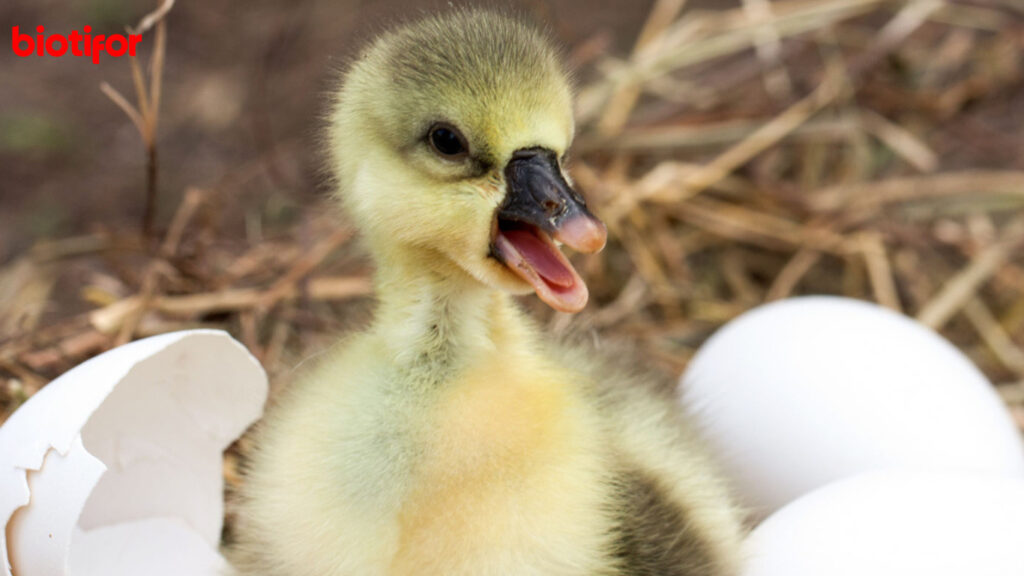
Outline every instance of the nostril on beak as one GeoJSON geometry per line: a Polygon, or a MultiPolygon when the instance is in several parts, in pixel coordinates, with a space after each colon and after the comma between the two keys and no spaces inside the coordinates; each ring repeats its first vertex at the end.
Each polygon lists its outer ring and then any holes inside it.
{"type": "Polygon", "coordinates": [[[561,198],[549,198],[544,199],[541,204],[547,217],[551,220],[559,220],[568,210],[568,206],[565,200],[561,198]]]}

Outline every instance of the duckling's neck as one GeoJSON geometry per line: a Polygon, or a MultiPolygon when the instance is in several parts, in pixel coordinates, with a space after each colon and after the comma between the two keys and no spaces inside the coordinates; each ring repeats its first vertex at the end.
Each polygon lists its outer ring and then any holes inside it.
{"type": "Polygon", "coordinates": [[[378,265],[376,284],[379,304],[373,328],[390,350],[390,356],[400,367],[425,370],[438,376],[499,351],[503,354],[524,352],[529,348],[530,328],[507,294],[484,286],[443,257],[426,250],[404,250],[394,253],[376,254],[378,265]]]}

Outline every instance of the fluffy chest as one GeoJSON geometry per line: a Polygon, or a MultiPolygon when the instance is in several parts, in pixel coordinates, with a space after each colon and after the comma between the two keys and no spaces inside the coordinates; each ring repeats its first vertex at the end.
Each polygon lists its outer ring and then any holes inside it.
{"type": "Polygon", "coordinates": [[[588,567],[580,573],[594,573],[602,559],[595,552],[606,548],[609,490],[597,423],[576,390],[571,376],[560,371],[494,363],[459,375],[438,398],[430,422],[421,439],[421,458],[399,516],[400,542],[391,568],[394,574],[436,573],[455,574],[484,574],[498,571],[504,561],[517,567],[515,573],[545,573],[576,573],[568,567],[588,567]]]}
{"type": "Polygon", "coordinates": [[[494,362],[466,372],[453,379],[436,400],[428,431],[423,440],[428,458],[424,461],[421,473],[437,482],[472,483],[524,477],[549,459],[557,460],[571,447],[573,438],[584,431],[580,401],[569,377],[562,373],[514,366],[512,362],[494,362]]]}

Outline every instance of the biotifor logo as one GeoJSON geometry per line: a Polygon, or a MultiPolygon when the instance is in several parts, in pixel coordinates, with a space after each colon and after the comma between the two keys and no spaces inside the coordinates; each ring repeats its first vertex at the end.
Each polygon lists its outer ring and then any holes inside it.
{"type": "Polygon", "coordinates": [[[136,56],[136,47],[142,38],[142,34],[91,35],[91,26],[85,25],[81,34],[76,30],[66,36],[59,34],[45,35],[44,26],[36,26],[36,36],[21,32],[18,26],[12,28],[12,45],[14,53],[21,57],[29,57],[33,55],[60,57],[66,55],[70,51],[72,55],[80,57],[91,57],[93,64],[98,64],[101,53],[105,51],[109,56],[120,57],[127,53],[132,56],[136,56]]]}

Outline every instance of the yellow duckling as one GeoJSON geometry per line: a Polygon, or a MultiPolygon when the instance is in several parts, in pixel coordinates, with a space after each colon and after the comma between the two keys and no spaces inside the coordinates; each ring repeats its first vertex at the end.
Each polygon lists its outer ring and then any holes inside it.
{"type": "Polygon", "coordinates": [[[551,343],[517,308],[509,295],[532,291],[557,310],[576,312],[587,302],[587,288],[555,242],[586,252],[601,250],[607,233],[569,183],[561,165],[574,133],[570,87],[564,69],[544,34],[508,16],[474,10],[456,10],[390,31],[375,41],[349,70],[337,95],[328,141],[342,200],[362,230],[377,267],[378,308],[371,329],[350,338],[293,387],[265,422],[251,466],[235,555],[238,571],[247,576],[504,575],[730,575],[736,572],[741,529],[727,494],[682,421],[671,398],[605,359],[551,343]]]}

